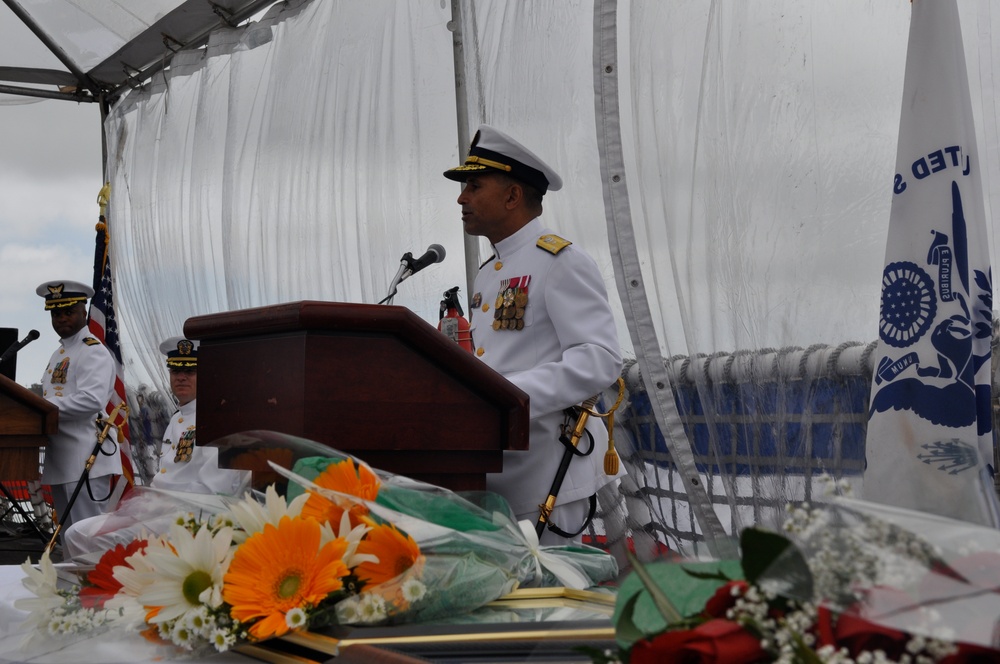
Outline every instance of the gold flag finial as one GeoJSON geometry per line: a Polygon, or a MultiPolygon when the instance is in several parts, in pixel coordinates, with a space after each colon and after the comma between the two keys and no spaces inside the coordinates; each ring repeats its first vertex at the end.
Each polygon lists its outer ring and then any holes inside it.
{"type": "Polygon", "coordinates": [[[100,208],[100,216],[104,218],[107,205],[108,205],[110,197],[110,182],[105,182],[105,183],[100,190],[97,198],[97,202],[100,208]]]}

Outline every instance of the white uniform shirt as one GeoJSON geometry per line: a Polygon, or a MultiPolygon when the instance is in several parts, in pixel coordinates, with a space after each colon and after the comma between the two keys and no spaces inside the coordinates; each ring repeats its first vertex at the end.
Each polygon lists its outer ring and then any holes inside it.
{"type": "MultiPolygon", "coordinates": [[[[104,415],[104,410],[113,393],[115,376],[114,360],[109,350],[84,327],[72,337],[61,339],[59,348],[53,353],[42,379],[43,397],[59,408],[59,431],[51,436],[45,452],[42,481],[47,484],[66,484],[78,481],[97,440],[98,429],[96,423],[97,415],[104,415]]],[[[110,456],[99,453],[90,472],[91,478],[121,473],[121,462],[116,443],[117,431],[111,427],[103,447],[104,452],[114,452],[110,456]]]]}
{"type": "MultiPolygon", "coordinates": [[[[504,451],[504,472],[487,475],[487,488],[504,496],[518,515],[537,511],[538,505],[546,499],[565,447],[558,441],[565,408],[581,403],[612,385],[620,375],[622,362],[617,334],[604,283],[594,260],[584,252],[571,245],[554,254],[535,245],[539,238],[550,233],[538,218],[494,246],[496,256],[481,267],[476,279],[470,325],[477,356],[529,395],[530,403],[529,451],[504,451]],[[494,329],[495,311],[507,287],[526,288],[527,301],[520,314],[523,329],[494,329]]],[[[603,465],[608,439],[603,419],[590,418],[588,428],[595,438],[595,449],[589,457],[574,457],[558,496],[557,505],[587,498],[615,478],[605,475],[603,465]]],[[[590,443],[586,436],[579,442],[582,450],[590,443]]]]}
{"type": "Polygon", "coordinates": [[[173,416],[164,434],[161,450],[159,470],[149,484],[155,488],[196,493],[221,493],[229,495],[241,494],[249,481],[248,472],[230,469],[220,469],[218,463],[218,448],[200,447],[195,444],[196,422],[196,399],[183,405],[173,416]],[[182,446],[190,451],[190,456],[177,456],[182,446]]]}

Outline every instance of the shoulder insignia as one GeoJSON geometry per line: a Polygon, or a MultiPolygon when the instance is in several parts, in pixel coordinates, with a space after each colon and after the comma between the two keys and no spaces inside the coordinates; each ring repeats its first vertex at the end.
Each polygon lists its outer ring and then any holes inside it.
{"type": "Polygon", "coordinates": [[[99,340],[93,337],[86,337],[83,339],[83,343],[89,346],[100,345],[101,343],[99,340]]]}
{"type": "Polygon", "coordinates": [[[479,269],[481,269],[496,258],[496,254],[493,254],[480,264],[479,269]]]}
{"type": "Polygon", "coordinates": [[[555,255],[557,254],[566,247],[573,243],[554,234],[547,234],[541,236],[537,241],[536,246],[545,250],[555,255]]]}

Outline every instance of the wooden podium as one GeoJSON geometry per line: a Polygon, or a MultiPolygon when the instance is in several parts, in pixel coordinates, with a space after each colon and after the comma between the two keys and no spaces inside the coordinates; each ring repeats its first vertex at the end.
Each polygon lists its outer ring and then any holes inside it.
{"type": "Polygon", "coordinates": [[[58,407],[4,376],[0,375],[0,481],[34,480],[39,478],[40,458],[39,448],[48,445],[48,436],[58,431],[58,407]]]}
{"type": "Polygon", "coordinates": [[[199,443],[207,443],[226,435],[253,430],[271,430],[310,439],[358,457],[374,467],[458,491],[485,489],[485,473],[502,471],[502,453],[504,449],[523,450],[528,446],[528,395],[404,307],[304,301],[190,318],[183,327],[187,338],[199,340],[197,422],[199,443]]]}

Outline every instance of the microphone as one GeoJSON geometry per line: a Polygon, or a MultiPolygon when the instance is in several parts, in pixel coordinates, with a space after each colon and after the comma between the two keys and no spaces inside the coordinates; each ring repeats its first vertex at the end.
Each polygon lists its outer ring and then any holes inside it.
{"type": "Polygon", "coordinates": [[[445,258],[446,252],[443,246],[439,244],[431,244],[423,255],[414,259],[411,252],[407,252],[401,257],[400,266],[389,287],[388,294],[379,304],[389,302],[396,294],[396,287],[403,281],[432,264],[439,263],[445,258]]]}
{"type": "Polygon", "coordinates": [[[22,348],[39,337],[40,335],[37,330],[32,329],[24,339],[10,346],[0,357],[0,365],[10,359],[22,348]]]}
{"type": "Polygon", "coordinates": [[[431,244],[423,255],[411,262],[409,268],[409,274],[403,277],[404,279],[432,264],[440,263],[444,260],[446,253],[444,247],[439,244],[431,244]]]}

